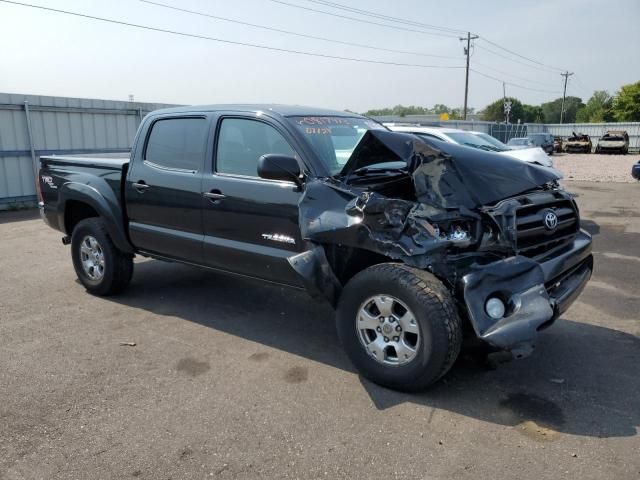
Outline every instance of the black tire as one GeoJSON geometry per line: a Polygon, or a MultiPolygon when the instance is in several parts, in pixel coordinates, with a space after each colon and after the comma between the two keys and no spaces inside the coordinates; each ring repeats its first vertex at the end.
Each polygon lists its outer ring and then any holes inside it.
{"type": "Polygon", "coordinates": [[[451,367],[459,354],[462,341],[462,325],[450,293],[438,279],[428,272],[393,263],[386,263],[373,266],[359,273],[348,282],[344,289],[338,305],[337,314],[337,328],[339,337],[348,356],[362,375],[375,383],[394,389],[406,391],[415,391],[422,390],[442,377],[451,367]],[[403,302],[411,311],[419,329],[420,338],[414,358],[402,365],[386,365],[373,358],[362,343],[356,323],[360,309],[367,300],[375,295],[389,295],[403,302]]]}
{"type": "Polygon", "coordinates": [[[102,296],[113,295],[123,290],[130,282],[133,272],[133,257],[117,249],[110,237],[103,222],[100,218],[89,218],[79,222],[75,227],[72,234],[71,247],[72,260],[77,277],[89,293],[102,296]],[[83,267],[81,255],[81,243],[89,236],[96,239],[104,258],[104,271],[100,279],[91,278],[83,267]]]}

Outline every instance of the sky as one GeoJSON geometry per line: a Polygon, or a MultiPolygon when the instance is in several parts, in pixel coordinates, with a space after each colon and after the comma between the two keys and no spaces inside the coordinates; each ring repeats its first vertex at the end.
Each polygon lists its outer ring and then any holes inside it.
{"type": "Polygon", "coordinates": [[[566,94],[588,99],[595,89],[613,93],[624,84],[640,81],[640,0],[430,0],[331,0],[335,3],[402,19],[401,23],[337,9],[312,0],[264,0],[158,0],[154,1],[211,15],[332,40],[326,41],[281,33],[177,11],[136,0],[24,0],[32,4],[168,30],[288,50],[388,63],[371,63],[282,52],[169,34],[92,20],[0,2],[0,92],[125,100],[132,94],[136,101],[178,104],[245,103],[283,103],[362,111],[400,104],[430,106],[440,103],[459,108],[464,102],[465,68],[425,68],[429,66],[464,67],[462,32],[471,31],[481,37],[472,43],[468,106],[480,109],[502,96],[504,79],[507,95],[535,105],[562,96],[562,70],[572,71],[566,94]],[[377,25],[306,10],[292,5],[365,20],[377,25]],[[427,29],[418,23],[447,29],[427,29]],[[354,43],[373,48],[336,43],[354,43]]]}

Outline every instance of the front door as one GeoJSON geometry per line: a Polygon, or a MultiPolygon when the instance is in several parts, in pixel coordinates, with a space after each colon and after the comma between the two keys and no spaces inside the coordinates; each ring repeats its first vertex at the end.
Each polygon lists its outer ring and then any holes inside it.
{"type": "Polygon", "coordinates": [[[262,179],[257,176],[257,164],[259,157],[265,154],[274,153],[296,156],[285,131],[276,124],[253,117],[224,117],[219,121],[214,162],[214,171],[203,176],[203,191],[204,263],[212,267],[281,283],[300,286],[298,276],[290,266],[286,258],[304,250],[298,224],[298,204],[301,194],[300,188],[294,183],[262,179]]]}
{"type": "Polygon", "coordinates": [[[198,263],[202,262],[202,176],[210,129],[210,120],[204,117],[170,117],[153,121],[144,136],[146,142],[135,154],[127,176],[125,191],[131,241],[137,249],[162,256],[198,263]]]}

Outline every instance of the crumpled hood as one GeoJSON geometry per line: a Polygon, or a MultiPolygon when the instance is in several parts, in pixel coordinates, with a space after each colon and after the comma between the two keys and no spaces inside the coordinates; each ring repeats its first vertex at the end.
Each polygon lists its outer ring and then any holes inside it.
{"type": "Polygon", "coordinates": [[[452,208],[461,207],[474,208],[495,203],[503,199],[514,196],[559,180],[561,175],[550,169],[501,155],[431,139],[427,140],[414,135],[380,130],[370,130],[365,135],[352,154],[342,171],[343,178],[360,168],[385,162],[404,161],[408,166],[408,172],[412,177],[418,202],[442,208],[452,208]]]}

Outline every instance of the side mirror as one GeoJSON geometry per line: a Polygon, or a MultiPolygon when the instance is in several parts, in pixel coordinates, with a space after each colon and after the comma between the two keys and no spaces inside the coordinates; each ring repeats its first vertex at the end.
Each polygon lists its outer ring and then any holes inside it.
{"type": "Polygon", "coordinates": [[[257,170],[258,176],[265,179],[285,181],[294,181],[298,186],[302,186],[302,182],[300,178],[301,171],[298,161],[294,157],[281,154],[265,154],[260,157],[258,161],[257,170]]]}

